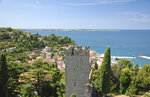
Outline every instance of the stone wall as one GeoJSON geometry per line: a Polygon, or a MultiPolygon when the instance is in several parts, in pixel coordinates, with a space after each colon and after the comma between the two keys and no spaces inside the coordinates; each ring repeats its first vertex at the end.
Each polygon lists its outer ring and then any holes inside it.
{"type": "Polygon", "coordinates": [[[84,47],[69,46],[67,50],[65,52],[65,57],[66,61],[65,59],[66,68],[65,66],[66,71],[65,75],[66,81],[65,94],[66,92],[65,96],[66,95],[65,97],[70,97],[71,94],[74,93],[76,94],[76,97],[91,97],[91,91],[88,85],[89,83],[90,64],[89,61],[89,47],[86,47],[82,48],[84,47]]]}

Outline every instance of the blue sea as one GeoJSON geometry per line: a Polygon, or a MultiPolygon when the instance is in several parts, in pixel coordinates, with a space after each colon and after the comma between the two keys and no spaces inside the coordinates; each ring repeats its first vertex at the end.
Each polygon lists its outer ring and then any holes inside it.
{"type": "Polygon", "coordinates": [[[150,58],[150,30],[121,30],[119,31],[25,31],[28,32],[32,32],[30,33],[35,34],[37,33],[41,35],[47,35],[47,36],[53,33],[60,36],[67,36],[71,37],[72,40],[75,40],[76,44],[84,46],[90,46],[91,49],[96,51],[97,53],[102,54],[104,53],[108,46],[112,47],[111,48],[111,55],[114,56],[123,56],[132,57],[136,57],[136,59],[135,59],[130,60],[132,61],[134,65],[138,63],[140,67],[142,67],[146,64],[150,64],[150,60],[141,58],[138,57],[142,54],[144,56],[149,56],[150,58]]]}

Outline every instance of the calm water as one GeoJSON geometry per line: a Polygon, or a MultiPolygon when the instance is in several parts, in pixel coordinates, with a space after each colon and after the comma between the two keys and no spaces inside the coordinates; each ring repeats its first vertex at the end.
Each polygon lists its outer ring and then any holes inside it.
{"type": "Polygon", "coordinates": [[[103,54],[104,52],[107,48],[109,45],[111,48],[111,55],[116,56],[121,56],[136,57],[136,59],[132,60],[131,60],[134,64],[138,63],[140,66],[144,66],[144,64],[150,64],[150,60],[146,59],[140,59],[139,57],[141,53],[144,56],[149,56],[150,58],[150,30],[122,30],[120,31],[27,31],[25,32],[30,32],[33,34],[39,33],[41,35],[47,35],[47,36],[53,33],[60,36],[68,36],[75,40],[78,45],[87,46],[87,45],[90,46],[91,49],[96,51],[98,53],[103,54]]]}

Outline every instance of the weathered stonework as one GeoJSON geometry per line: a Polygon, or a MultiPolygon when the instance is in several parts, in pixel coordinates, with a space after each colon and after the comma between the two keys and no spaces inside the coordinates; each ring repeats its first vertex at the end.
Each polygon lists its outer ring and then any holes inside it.
{"type": "Polygon", "coordinates": [[[65,77],[66,75],[65,80],[66,78],[65,94],[66,96],[64,97],[70,97],[72,93],[75,93],[76,95],[76,97],[91,97],[91,90],[89,86],[89,74],[91,69],[89,61],[89,47],[86,47],[82,48],[84,47],[69,46],[65,53],[66,62],[65,60],[66,67],[65,68],[66,70],[65,77]]]}

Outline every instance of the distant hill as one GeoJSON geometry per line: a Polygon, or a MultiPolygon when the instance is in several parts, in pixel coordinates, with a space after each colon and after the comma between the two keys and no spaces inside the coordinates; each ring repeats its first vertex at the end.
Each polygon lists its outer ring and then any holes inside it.
{"type": "Polygon", "coordinates": [[[28,31],[119,31],[121,30],[115,29],[19,29],[17,30],[28,31]]]}

